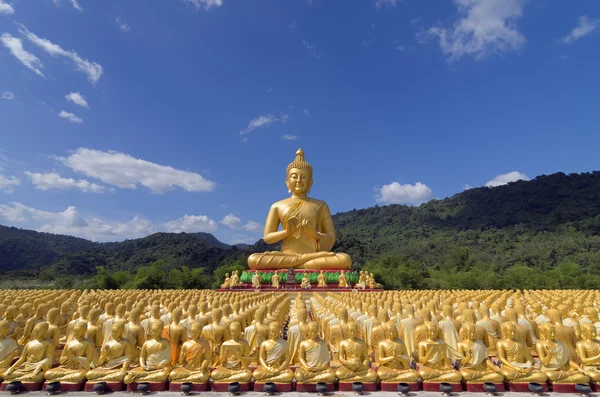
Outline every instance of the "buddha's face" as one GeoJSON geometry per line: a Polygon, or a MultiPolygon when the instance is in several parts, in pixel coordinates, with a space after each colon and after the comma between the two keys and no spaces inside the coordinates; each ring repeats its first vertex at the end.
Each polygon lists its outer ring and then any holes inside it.
{"type": "Polygon", "coordinates": [[[514,324],[507,322],[503,328],[503,332],[506,338],[511,340],[514,339],[516,331],[516,328],[514,324]]]}
{"type": "Polygon", "coordinates": [[[398,337],[397,333],[397,329],[394,324],[386,323],[384,326],[385,334],[386,332],[386,337],[389,339],[395,339],[398,337]]]}
{"type": "Polygon", "coordinates": [[[231,339],[235,340],[239,339],[241,331],[241,326],[237,321],[236,323],[235,321],[231,323],[229,327],[229,331],[231,338],[231,339]]]}
{"type": "Polygon", "coordinates": [[[317,337],[318,333],[318,325],[316,322],[312,322],[308,324],[308,328],[307,332],[309,340],[310,339],[314,339],[317,337]]]}
{"type": "Polygon", "coordinates": [[[549,340],[551,341],[555,339],[555,335],[556,333],[555,328],[553,325],[545,324],[546,325],[544,335],[544,339],[549,340]]]}
{"type": "Polygon", "coordinates": [[[124,328],[123,323],[119,322],[117,322],[112,327],[111,332],[112,338],[115,340],[120,340],[124,332],[124,328]]]}
{"type": "Polygon", "coordinates": [[[0,340],[5,338],[10,328],[10,324],[6,321],[1,321],[0,324],[0,340]]]}
{"type": "Polygon", "coordinates": [[[157,340],[160,339],[162,332],[164,327],[163,324],[158,323],[154,323],[151,327],[151,334],[153,338],[153,339],[157,340]]]}
{"type": "Polygon", "coordinates": [[[475,328],[473,325],[469,324],[464,326],[465,332],[465,337],[470,340],[474,340],[475,336],[475,328]]]}
{"type": "Polygon", "coordinates": [[[289,192],[295,195],[301,195],[309,193],[312,186],[313,181],[312,176],[312,172],[307,168],[300,169],[296,168],[292,168],[288,173],[286,181],[286,185],[288,188],[288,192],[289,192]]]}
{"type": "Polygon", "coordinates": [[[437,335],[437,327],[435,324],[431,323],[427,326],[426,330],[427,338],[432,340],[436,339],[437,335]]]}
{"type": "Polygon", "coordinates": [[[271,322],[273,323],[269,324],[269,335],[270,339],[277,339],[279,336],[281,332],[281,328],[278,322],[271,322]]]}
{"type": "Polygon", "coordinates": [[[582,335],[585,340],[595,340],[596,338],[596,329],[594,325],[590,324],[584,324],[582,327],[582,335]]]}

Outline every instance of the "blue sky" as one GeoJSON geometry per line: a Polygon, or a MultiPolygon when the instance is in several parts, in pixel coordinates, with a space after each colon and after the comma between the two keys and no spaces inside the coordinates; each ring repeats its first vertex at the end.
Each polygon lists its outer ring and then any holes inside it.
{"type": "Polygon", "coordinates": [[[252,242],[260,237],[269,204],[286,196],[285,169],[300,146],[316,171],[312,196],[328,201],[333,213],[388,203],[419,204],[433,198],[445,198],[472,186],[494,186],[514,180],[558,172],[584,172],[598,169],[600,62],[600,3],[596,1],[488,0],[419,1],[415,0],[130,0],[0,0],[0,223],[102,241],[141,237],[156,231],[209,231],[225,242],[252,242]]]}

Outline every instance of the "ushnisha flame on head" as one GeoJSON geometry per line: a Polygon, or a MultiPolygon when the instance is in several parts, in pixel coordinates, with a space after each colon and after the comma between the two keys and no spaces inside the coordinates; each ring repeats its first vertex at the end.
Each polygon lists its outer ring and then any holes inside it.
{"type": "Polygon", "coordinates": [[[299,148],[296,153],[296,157],[294,161],[289,164],[286,169],[286,175],[288,174],[290,170],[294,168],[299,169],[308,169],[312,175],[313,170],[311,165],[305,160],[304,155],[304,151],[300,148],[299,148]]]}

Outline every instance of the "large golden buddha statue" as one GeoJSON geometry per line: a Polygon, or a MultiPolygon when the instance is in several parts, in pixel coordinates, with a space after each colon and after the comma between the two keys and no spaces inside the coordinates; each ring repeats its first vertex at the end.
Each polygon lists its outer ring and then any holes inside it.
{"type": "Polygon", "coordinates": [[[293,162],[288,165],[286,172],[286,184],[291,197],[276,202],[270,208],[265,225],[263,240],[268,244],[273,244],[281,241],[281,251],[276,251],[252,254],[248,259],[248,265],[253,270],[294,268],[299,269],[321,269],[332,270],[349,269],[351,265],[351,259],[347,254],[330,252],[336,238],[333,222],[329,208],[325,202],[307,197],[313,183],[312,167],[304,158],[304,152],[299,149],[293,162]],[[278,230],[280,223],[283,230],[278,230]]]}

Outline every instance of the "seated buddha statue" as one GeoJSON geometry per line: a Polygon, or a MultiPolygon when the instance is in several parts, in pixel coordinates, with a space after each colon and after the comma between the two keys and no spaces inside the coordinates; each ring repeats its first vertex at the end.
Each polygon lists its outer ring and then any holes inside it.
{"type": "Polygon", "coordinates": [[[30,340],[24,347],[20,358],[11,366],[6,370],[2,376],[5,382],[19,381],[24,382],[40,382],[44,381],[44,374],[52,365],[52,359],[55,347],[52,344],[46,337],[48,330],[48,324],[45,322],[40,322],[35,325],[32,330],[30,340]]]}
{"type": "Polygon", "coordinates": [[[555,339],[556,330],[554,325],[550,323],[545,323],[540,326],[540,339],[536,345],[536,349],[541,365],[541,369],[552,383],[570,384],[585,383],[589,383],[590,377],[584,373],[584,370],[574,361],[578,358],[571,359],[569,351],[563,343],[555,339]]]}
{"type": "Polygon", "coordinates": [[[124,379],[124,383],[129,384],[135,382],[165,382],[171,370],[172,352],[171,342],[161,336],[165,327],[162,320],[156,320],[151,323],[150,330],[150,336],[143,345],[140,353],[139,362],[140,366],[128,371],[124,379]]]}
{"type": "Polygon", "coordinates": [[[302,278],[300,287],[303,289],[310,289],[311,287],[311,283],[306,273],[305,273],[302,278]]]}
{"type": "Polygon", "coordinates": [[[58,367],[47,370],[44,376],[47,381],[57,381],[71,383],[81,383],[85,381],[86,377],[86,373],[90,370],[90,366],[94,357],[94,352],[95,348],[92,342],[85,337],[87,330],[87,325],[84,323],[77,323],[74,327],[74,338],[65,345],[61,354],[58,367]]]}
{"type": "Polygon", "coordinates": [[[0,323],[0,382],[2,379],[2,375],[11,365],[14,358],[17,354],[18,350],[18,344],[13,338],[7,337],[10,330],[10,323],[3,319],[0,323]]]}
{"type": "Polygon", "coordinates": [[[501,370],[505,377],[505,380],[515,383],[527,383],[531,382],[542,383],[546,382],[547,378],[545,374],[534,367],[534,362],[529,350],[526,345],[516,338],[516,326],[511,322],[505,322],[502,327],[503,338],[497,342],[497,357],[501,364],[501,370]]]}
{"type": "Polygon", "coordinates": [[[338,277],[338,287],[341,288],[348,288],[348,279],[346,275],[344,270],[343,269],[340,271],[340,275],[338,277]]]}
{"type": "Polygon", "coordinates": [[[122,382],[128,370],[130,365],[137,356],[136,348],[129,338],[124,337],[126,325],[121,322],[117,322],[112,325],[111,332],[111,339],[107,342],[103,344],[99,358],[96,367],[87,372],[86,377],[90,382],[122,382]]]}
{"type": "Polygon", "coordinates": [[[261,276],[259,271],[256,271],[252,277],[251,279],[253,288],[258,289],[261,287],[261,282],[260,280],[261,276]]]}
{"type": "Polygon", "coordinates": [[[341,341],[339,345],[339,353],[338,357],[341,365],[336,372],[337,378],[342,382],[353,382],[358,381],[371,383],[377,381],[377,373],[370,368],[370,362],[367,344],[362,340],[357,338],[357,324],[353,322],[348,324],[347,329],[347,338],[341,341]]]}
{"type": "Polygon", "coordinates": [[[504,377],[499,367],[497,367],[489,360],[487,349],[481,340],[476,339],[476,325],[471,323],[462,325],[461,330],[464,339],[457,344],[457,351],[465,357],[460,360],[460,372],[464,380],[468,383],[483,383],[488,382],[499,383],[503,381],[504,377]]]}
{"type": "Polygon", "coordinates": [[[315,384],[320,382],[333,383],[336,377],[334,369],[330,367],[330,355],[327,344],[324,340],[318,338],[318,324],[314,321],[307,324],[307,338],[300,343],[298,350],[298,360],[300,364],[295,373],[295,377],[298,383],[303,384],[315,384]]]}
{"type": "Polygon", "coordinates": [[[323,270],[321,270],[317,278],[318,283],[317,287],[327,287],[326,277],[323,270]]]}
{"type": "Polygon", "coordinates": [[[600,341],[597,340],[596,328],[593,323],[583,323],[581,326],[582,340],[577,342],[576,346],[579,359],[583,366],[585,373],[590,377],[592,382],[596,383],[600,383],[600,341]]]}
{"type": "Polygon", "coordinates": [[[231,284],[230,282],[231,280],[229,274],[230,273],[226,273],[224,281],[221,285],[221,289],[229,289],[231,284]]]}
{"type": "Polygon", "coordinates": [[[276,269],[274,273],[272,276],[271,280],[271,284],[272,288],[279,289],[280,287],[280,277],[277,270],[276,269]]]}
{"type": "Polygon", "coordinates": [[[265,225],[263,240],[268,244],[281,243],[281,250],[261,253],[252,254],[248,259],[248,265],[252,270],[275,269],[325,269],[329,270],[344,269],[349,269],[351,265],[351,259],[347,254],[330,252],[334,244],[336,235],[330,210],[325,202],[308,197],[313,183],[313,171],[311,165],[305,161],[303,150],[299,149],[293,162],[289,164],[286,170],[286,184],[291,197],[276,202],[270,208],[265,225]],[[278,230],[280,223],[283,230],[278,230]]]}
{"type": "Polygon", "coordinates": [[[212,364],[212,353],[211,348],[207,341],[201,337],[202,327],[200,323],[193,323],[190,328],[191,338],[182,344],[178,365],[170,373],[169,378],[171,382],[183,382],[206,383],[210,376],[209,365],[212,364]]]}
{"type": "Polygon", "coordinates": [[[254,371],[253,376],[255,381],[263,383],[269,382],[280,383],[290,383],[294,377],[294,373],[289,368],[289,354],[287,341],[281,339],[281,325],[277,322],[273,322],[268,325],[269,338],[261,343],[258,358],[260,366],[254,371]]]}
{"type": "Polygon", "coordinates": [[[383,382],[391,383],[406,382],[414,382],[418,381],[419,376],[417,372],[411,368],[408,353],[405,344],[398,337],[398,331],[394,322],[388,322],[382,325],[387,338],[379,342],[377,349],[378,349],[379,367],[377,373],[378,378],[383,382]]]}
{"type": "Polygon", "coordinates": [[[249,344],[243,339],[241,339],[241,325],[237,322],[231,322],[229,325],[229,335],[230,339],[227,340],[221,345],[219,355],[218,364],[211,375],[215,382],[220,383],[243,382],[249,382],[252,377],[252,371],[248,370],[249,362],[248,358],[249,354],[249,344]]]}
{"type": "Polygon", "coordinates": [[[453,368],[451,361],[451,354],[447,344],[438,337],[439,333],[439,328],[433,322],[427,322],[425,330],[425,339],[420,341],[417,346],[418,356],[418,362],[420,363],[419,376],[426,382],[445,382],[456,383],[461,382],[462,378],[461,374],[453,368]]]}

